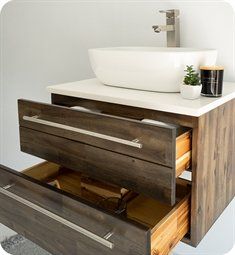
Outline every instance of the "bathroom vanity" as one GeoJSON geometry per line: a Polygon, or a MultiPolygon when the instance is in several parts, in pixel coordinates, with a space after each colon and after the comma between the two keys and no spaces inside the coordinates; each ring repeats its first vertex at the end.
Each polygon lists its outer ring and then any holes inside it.
{"type": "Polygon", "coordinates": [[[19,110],[20,142],[22,151],[41,158],[47,161],[20,173],[3,166],[0,167],[0,222],[28,238],[53,254],[62,254],[107,255],[111,254],[160,255],[168,254],[181,239],[193,246],[197,245],[233,198],[235,193],[235,84],[224,83],[224,95],[220,98],[202,98],[192,101],[182,99],[179,93],[156,93],[104,86],[95,79],[83,81],[47,87],[51,97],[51,104],[42,103],[19,99],[18,104],[19,110]],[[80,183],[79,175],[71,178],[70,171],[85,174],[95,179],[105,181],[138,193],[137,197],[127,204],[126,215],[117,215],[81,197],[79,189],[75,195],[70,189],[74,182],[80,183]],[[66,188],[60,189],[46,183],[53,176],[67,180],[66,188]],[[61,172],[61,167],[68,169],[61,172]]]}

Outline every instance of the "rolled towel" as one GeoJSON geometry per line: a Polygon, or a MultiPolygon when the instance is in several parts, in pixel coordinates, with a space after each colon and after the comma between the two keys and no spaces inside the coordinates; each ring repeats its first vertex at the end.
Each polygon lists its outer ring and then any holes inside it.
{"type": "Polygon", "coordinates": [[[96,109],[94,110],[87,108],[79,106],[73,106],[69,108],[73,109],[85,112],[90,112],[93,113],[91,112],[96,113],[100,113],[101,111],[96,109]]]}
{"type": "Polygon", "coordinates": [[[145,123],[147,123],[155,125],[162,127],[178,127],[178,125],[176,125],[172,124],[159,121],[150,119],[142,119],[141,121],[145,123]]]}

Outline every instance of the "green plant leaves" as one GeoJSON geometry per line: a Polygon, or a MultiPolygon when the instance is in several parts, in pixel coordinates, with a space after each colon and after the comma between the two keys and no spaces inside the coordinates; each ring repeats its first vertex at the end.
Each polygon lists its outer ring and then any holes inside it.
{"type": "Polygon", "coordinates": [[[196,72],[193,66],[193,65],[188,66],[187,64],[186,69],[187,70],[183,70],[187,73],[186,74],[184,78],[184,84],[188,85],[197,86],[195,85],[200,85],[200,80],[199,73],[196,72]]]}

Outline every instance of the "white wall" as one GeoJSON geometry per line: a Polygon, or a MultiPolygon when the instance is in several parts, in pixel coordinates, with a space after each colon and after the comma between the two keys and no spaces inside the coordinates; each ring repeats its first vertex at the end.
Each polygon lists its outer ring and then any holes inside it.
{"type": "Polygon", "coordinates": [[[0,162],[16,169],[21,169],[37,161],[35,158],[20,152],[19,145],[17,114],[17,98],[25,98],[35,100],[49,101],[49,96],[44,89],[47,85],[88,78],[93,76],[88,60],[87,53],[87,48],[96,47],[126,45],[162,46],[166,44],[165,33],[155,34],[150,27],[154,24],[165,24],[165,16],[156,12],[160,9],[177,8],[181,9],[181,38],[182,46],[189,47],[202,47],[215,48],[219,50],[219,56],[218,63],[225,66],[225,80],[235,80],[235,74],[233,69],[234,43],[233,39],[234,31],[233,10],[227,3],[215,1],[180,1],[169,2],[165,1],[144,1],[140,2],[134,1],[82,1],[14,1],[7,3],[1,13],[1,31],[2,63],[1,120],[2,125],[1,138],[1,155],[0,162]]]}
{"type": "Polygon", "coordinates": [[[13,0],[6,5],[1,13],[1,67],[0,102],[0,163],[19,170],[39,161],[40,160],[20,152],[19,145],[17,110],[17,98],[23,98],[49,102],[50,96],[44,89],[48,85],[89,78],[93,76],[88,60],[87,49],[93,47],[116,46],[162,46],[166,45],[165,33],[154,34],[151,27],[155,24],[165,24],[165,16],[156,12],[160,9],[177,8],[181,9],[181,42],[183,47],[205,47],[218,49],[219,53],[218,64],[225,65],[225,79],[229,81],[235,81],[234,60],[234,34],[235,30],[234,21],[234,14],[231,6],[224,2],[214,1],[140,1],[61,1],[57,0],[45,1],[19,1],[13,0]]]}

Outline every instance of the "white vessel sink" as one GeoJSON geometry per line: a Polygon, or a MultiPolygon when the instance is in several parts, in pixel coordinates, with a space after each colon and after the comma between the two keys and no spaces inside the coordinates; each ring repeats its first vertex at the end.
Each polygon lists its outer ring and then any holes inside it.
{"type": "Polygon", "coordinates": [[[98,79],[104,84],[114,86],[136,89],[163,92],[179,92],[179,87],[183,80],[185,65],[193,65],[197,70],[200,65],[216,65],[217,51],[212,49],[175,48],[145,47],[115,47],[113,48],[104,48],[90,49],[89,54],[91,65],[94,72],[98,79]]]}

